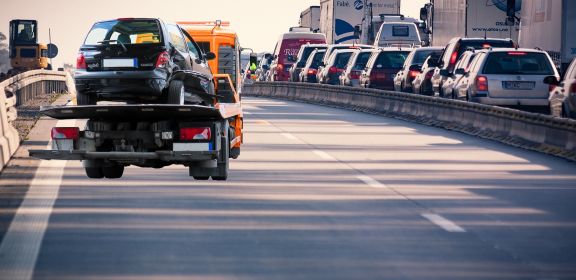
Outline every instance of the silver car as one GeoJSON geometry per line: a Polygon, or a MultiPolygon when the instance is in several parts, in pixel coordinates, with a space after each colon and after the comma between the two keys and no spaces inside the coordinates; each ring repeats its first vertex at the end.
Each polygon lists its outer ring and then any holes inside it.
{"type": "Polygon", "coordinates": [[[549,85],[543,81],[548,77],[554,77],[558,80],[559,74],[555,67],[551,58],[546,52],[532,49],[499,48],[478,51],[469,68],[468,72],[463,73],[461,84],[457,90],[459,96],[465,96],[466,100],[491,105],[533,107],[548,111],[549,105],[549,85]]]}

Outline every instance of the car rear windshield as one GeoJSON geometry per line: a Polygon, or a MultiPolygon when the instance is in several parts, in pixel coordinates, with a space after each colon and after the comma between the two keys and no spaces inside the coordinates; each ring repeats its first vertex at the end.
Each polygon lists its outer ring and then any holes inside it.
{"type": "Polygon", "coordinates": [[[423,64],[428,57],[428,56],[433,55],[437,57],[441,56],[442,50],[425,50],[423,51],[416,51],[415,53],[411,64],[423,65],[423,64]]]}
{"type": "Polygon", "coordinates": [[[494,53],[490,53],[486,60],[483,70],[483,74],[502,74],[525,75],[554,75],[554,72],[551,63],[545,54],[541,53],[519,52],[496,52],[494,53]]]}
{"type": "Polygon", "coordinates": [[[374,66],[376,68],[402,68],[403,65],[409,53],[410,52],[400,51],[387,51],[379,54],[374,66]]]}
{"type": "Polygon", "coordinates": [[[363,52],[359,53],[354,66],[354,70],[363,70],[366,66],[367,63],[369,59],[372,54],[372,52],[363,52]]]}
{"type": "Polygon", "coordinates": [[[337,54],[334,62],[334,66],[339,69],[347,68],[346,67],[346,66],[348,63],[351,56],[352,52],[345,52],[337,54]]]}
{"type": "Polygon", "coordinates": [[[324,51],[319,51],[318,53],[317,51],[312,59],[312,62],[310,67],[313,68],[318,68],[318,67],[320,63],[323,59],[325,55],[326,52],[324,51]]]}
{"type": "Polygon", "coordinates": [[[145,19],[136,19],[132,20],[115,20],[96,23],[89,32],[84,43],[86,45],[115,44],[121,43],[124,44],[147,44],[160,43],[162,40],[158,21],[145,19]]]}
{"type": "Polygon", "coordinates": [[[326,48],[318,47],[306,47],[303,51],[302,56],[300,58],[299,62],[306,62],[308,59],[311,53],[316,49],[324,49],[326,48]]]}

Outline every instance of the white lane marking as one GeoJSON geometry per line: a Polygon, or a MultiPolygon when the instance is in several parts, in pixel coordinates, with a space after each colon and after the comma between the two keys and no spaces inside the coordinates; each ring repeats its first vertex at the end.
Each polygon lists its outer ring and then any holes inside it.
{"type": "MultiPolygon", "coordinates": [[[[0,279],[21,280],[28,280],[32,278],[35,266],[42,242],[55,201],[58,196],[66,161],[56,160],[45,160],[40,163],[28,190],[7,231],[0,245],[0,279]]],[[[66,127],[75,125],[75,120],[62,120],[57,122],[56,126],[66,127]]],[[[51,143],[48,143],[47,149],[51,149],[51,143]]]]}
{"type": "Polygon", "coordinates": [[[377,188],[387,188],[385,185],[370,177],[365,175],[358,175],[357,178],[364,182],[366,184],[372,187],[377,188]]]}
{"type": "Polygon", "coordinates": [[[323,151],[319,150],[313,150],[313,153],[320,157],[321,158],[325,160],[336,161],[336,159],[330,155],[323,151]]]}
{"type": "Polygon", "coordinates": [[[244,111],[243,114],[248,115],[252,115],[252,113],[250,112],[244,111]]]}
{"type": "Polygon", "coordinates": [[[291,140],[298,140],[295,136],[289,133],[281,133],[282,136],[291,140]]]}
{"type": "Polygon", "coordinates": [[[429,213],[424,213],[420,215],[422,216],[438,226],[445,230],[449,232],[466,232],[466,230],[453,222],[441,216],[441,215],[429,213]]]}

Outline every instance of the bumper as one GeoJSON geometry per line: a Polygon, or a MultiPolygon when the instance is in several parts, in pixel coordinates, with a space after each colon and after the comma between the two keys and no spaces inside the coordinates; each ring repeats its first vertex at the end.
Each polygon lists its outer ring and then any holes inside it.
{"type": "Polygon", "coordinates": [[[156,97],[161,95],[163,91],[167,86],[168,74],[163,70],[156,69],[148,71],[100,71],[96,72],[76,71],[75,76],[76,90],[85,94],[95,94],[101,97],[111,99],[134,97],[156,97]]]}
{"type": "Polygon", "coordinates": [[[46,160],[93,160],[97,159],[117,161],[148,160],[158,160],[168,162],[188,162],[209,160],[218,159],[218,151],[191,151],[181,152],[167,151],[145,152],[98,152],[76,151],[48,150],[30,150],[29,153],[31,157],[46,160]]]}
{"type": "Polygon", "coordinates": [[[549,100],[546,98],[539,99],[533,98],[534,99],[510,98],[502,98],[480,97],[471,97],[471,101],[483,104],[491,105],[504,106],[549,106],[549,100]]]}

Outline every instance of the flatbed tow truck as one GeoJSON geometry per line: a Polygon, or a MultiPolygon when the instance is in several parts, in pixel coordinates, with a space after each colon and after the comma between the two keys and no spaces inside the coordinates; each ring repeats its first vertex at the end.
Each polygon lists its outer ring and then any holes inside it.
{"type": "Polygon", "coordinates": [[[243,113],[238,93],[233,88],[229,75],[216,74],[214,77],[218,85],[218,91],[227,94],[216,96],[213,106],[193,105],[142,104],[138,105],[123,104],[115,105],[59,106],[42,107],[41,113],[55,119],[87,119],[84,131],[77,127],[54,127],[51,132],[52,150],[29,150],[30,157],[48,160],[81,160],[89,178],[108,178],[113,179],[122,177],[125,167],[131,165],[150,168],[159,168],[176,164],[187,166],[189,170],[189,175],[198,180],[227,180],[229,169],[229,158],[238,158],[240,145],[243,141],[242,128],[243,113]]]}

